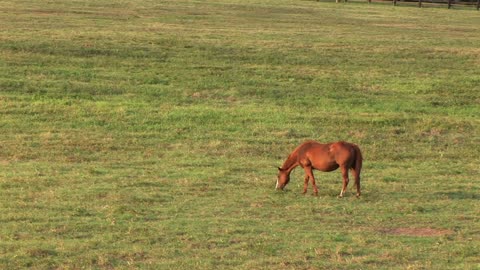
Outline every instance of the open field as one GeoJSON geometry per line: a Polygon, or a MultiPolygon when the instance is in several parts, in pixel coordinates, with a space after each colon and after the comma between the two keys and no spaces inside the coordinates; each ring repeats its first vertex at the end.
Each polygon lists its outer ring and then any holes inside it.
{"type": "Polygon", "coordinates": [[[479,180],[480,124],[480,14],[475,10],[423,9],[359,3],[339,4],[297,0],[151,0],[115,1],[5,0],[0,3],[0,269],[470,269],[480,269],[480,184],[479,180]],[[324,142],[346,140],[360,144],[365,159],[362,177],[362,198],[355,199],[352,182],[345,199],[336,198],[342,186],[340,172],[316,173],[320,196],[302,195],[303,171],[296,169],[285,192],[275,192],[276,171],[293,148],[308,138],[324,142]]]}

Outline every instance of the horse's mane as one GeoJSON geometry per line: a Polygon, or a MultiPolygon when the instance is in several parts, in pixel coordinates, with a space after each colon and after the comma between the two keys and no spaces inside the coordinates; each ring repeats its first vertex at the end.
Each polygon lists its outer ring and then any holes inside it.
{"type": "Polygon", "coordinates": [[[282,164],[282,169],[285,170],[286,170],[292,167],[295,162],[296,164],[297,160],[297,152],[299,151],[295,151],[291,153],[285,161],[283,165],[282,164]]]}
{"type": "Polygon", "coordinates": [[[283,170],[291,169],[294,165],[294,164],[298,162],[298,153],[300,148],[309,143],[314,141],[307,141],[298,146],[290,153],[288,157],[283,164],[282,167],[283,170]]]}

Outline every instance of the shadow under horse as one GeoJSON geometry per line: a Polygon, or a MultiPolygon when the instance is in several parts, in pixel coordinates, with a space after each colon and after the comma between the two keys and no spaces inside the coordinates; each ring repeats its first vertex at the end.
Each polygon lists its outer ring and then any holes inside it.
{"type": "Polygon", "coordinates": [[[352,143],[341,141],[332,143],[322,144],[315,141],[306,141],[296,148],[288,157],[281,167],[278,168],[279,171],[276,185],[276,189],[283,190],[290,180],[290,174],[295,167],[300,166],[305,170],[304,186],[303,193],[307,193],[308,182],[311,181],[315,195],[318,196],[318,189],[315,182],[315,178],[313,173],[313,169],[325,172],[330,172],[340,168],[343,179],[343,186],[341,191],[339,197],[343,197],[347,188],[349,181],[349,177],[348,173],[350,169],[353,174],[357,191],[356,197],[361,196],[360,183],[360,174],[362,166],[362,154],[360,148],[356,145],[352,143]]]}

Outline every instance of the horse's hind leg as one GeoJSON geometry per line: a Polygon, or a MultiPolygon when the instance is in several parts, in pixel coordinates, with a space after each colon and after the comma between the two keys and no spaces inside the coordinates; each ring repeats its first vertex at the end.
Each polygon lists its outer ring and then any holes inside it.
{"type": "Polygon", "coordinates": [[[343,186],[341,191],[339,197],[342,198],[346,191],[349,181],[348,173],[348,169],[345,165],[341,166],[341,169],[343,181],[343,186]]]}

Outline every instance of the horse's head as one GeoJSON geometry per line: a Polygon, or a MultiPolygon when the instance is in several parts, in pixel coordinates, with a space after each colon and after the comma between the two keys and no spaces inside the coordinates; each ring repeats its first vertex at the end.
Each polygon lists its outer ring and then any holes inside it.
{"type": "Polygon", "coordinates": [[[286,169],[278,168],[278,174],[277,178],[276,189],[284,190],[282,189],[288,184],[290,180],[290,176],[286,169]]]}

